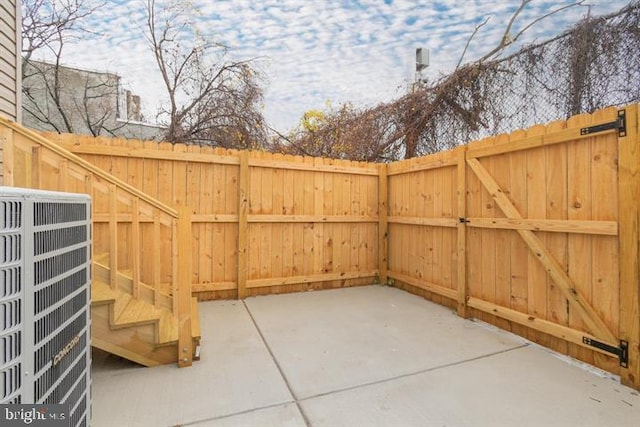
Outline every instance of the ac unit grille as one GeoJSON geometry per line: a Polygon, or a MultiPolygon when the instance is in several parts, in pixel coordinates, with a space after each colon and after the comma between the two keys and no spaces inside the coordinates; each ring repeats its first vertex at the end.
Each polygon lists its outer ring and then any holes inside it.
{"type": "Polygon", "coordinates": [[[9,263],[14,262],[20,260],[21,248],[21,238],[19,234],[5,234],[1,236],[1,249],[2,251],[0,257],[1,262],[5,263],[9,263]]]}
{"type": "Polygon", "coordinates": [[[35,285],[38,285],[46,281],[54,278],[77,267],[87,263],[87,250],[84,246],[71,251],[35,262],[35,285]]]}
{"type": "Polygon", "coordinates": [[[51,365],[36,381],[35,388],[35,400],[40,400],[51,388],[56,381],[63,376],[65,371],[71,366],[72,362],[76,360],[79,355],[86,353],[87,337],[85,332],[79,339],[79,340],[67,354],[60,358],[59,363],[55,364],[50,359],[51,365]]]}
{"type": "Polygon", "coordinates": [[[73,294],[78,289],[87,284],[87,269],[82,269],[56,282],[37,291],[35,295],[34,314],[38,314],[59,302],[69,295],[73,294]]]}
{"type": "Polygon", "coordinates": [[[34,236],[34,255],[39,255],[82,243],[87,242],[87,225],[79,226],[40,231],[36,232],[34,236]]]}
{"type": "Polygon", "coordinates": [[[87,219],[87,215],[86,204],[82,203],[70,203],[48,202],[36,202],[34,205],[34,225],[37,226],[53,224],[57,224],[78,221],[82,221],[87,219]]]}
{"type": "Polygon", "coordinates": [[[21,343],[22,335],[20,330],[15,331],[15,332],[4,335],[0,341],[0,350],[1,362],[0,366],[8,365],[20,356],[21,352],[21,343]]]}
{"type": "Polygon", "coordinates": [[[7,266],[4,268],[0,269],[0,276],[3,282],[2,284],[0,298],[4,298],[13,296],[17,296],[21,293],[22,289],[21,284],[21,278],[22,272],[20,266],[7,266]]]}
{"type": "Polygon", "coordinates": [[[86,320],[82,317],[78,317],[57,334],[52,337],[47,343],[42,346],[35,352],[34,365],[34,372],[38,372],[45,366],[52,361],[55,355],[63,348],[75,337],[79,335],[86,326],[86,320]]]}
{"type": "Polygon", "coordinates": [[[21,388],[21,364],[19,363],[12,366],[7,367],[2,369],[2,401],[13,399],[16,399],[12,396],[19,392],[21,388]]]}
{"type": "Polygon", "coordinates": [[[18,229],[21,228],[22,220],[22,202],[18,201],[3,201],[0,210],[2,216],[0,219],[0,224],[4,230],[18,229]]]}
{"type": "Polygon", "coordinates": [[[6,301],[0,304],[0,321],[2,321],[4,325],[3,330],[9,330],[14,328],[21,324],[22,315],[21,305],[22,307],[22,301],[19,299],[14,299],[12,300],[6,301]]]}
{"type": "Polygon", "coordinates": [[[86,308],[87,300],[87,290],[83,290],[70,300],[68,300],[62,305],[43,317],[37,320],[35,324],[34,343],[36,345],[48,336],[67,320],[79,314],[85,314],[83,308],[86,308]]]}
{"type": "Polygon", "coordinates": [[[85,352],[72,368],[66,374],[63,379],[47,397],[41,402],[40,399],[35,399],[40,403],[49,404],[50,403],[67,403],[74,404],[68,398],[71,396],[66,396],[78,379],[85,373],[88,368],[87,359],[87,353],[85,352]]]}
{"type": "Polygon", "coordinates": [[[70,419],[72,420],[70,425],[74,426],[78,425],[85,426],[86,424],[86,420],[88,417],[86,413],[87,411],[87,403],[86,388],[87,386],[85,377],[81,377],[81,379],[76,386],[73,391],[69,396],[67,400],[69,402],[78,402],[75,408],[71,408],[72,412],[70,419]],[[81,425],[78,421],[82,421],[81,425]]]}

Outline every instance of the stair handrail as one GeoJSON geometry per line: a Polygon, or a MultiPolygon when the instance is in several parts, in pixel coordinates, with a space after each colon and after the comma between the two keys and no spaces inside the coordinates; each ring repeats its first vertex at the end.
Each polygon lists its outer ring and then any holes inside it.
{"type": "MultiPolygon", "coordinates": [[[[109,183],[115,187],[124,190],[138,200],[142,200],[171,217],[173,224],[172,228],[180,233],[173,236],[180,241],[175,241],[176,246],[188,262],[173,262],[174,285],[177,289],[173,296],[173,312],[178,317],[179,327],[179,341],[178,363],[180,367],[191,366],[192,360],[191,323],[191,283],[190,279],[191,271],[190,265],[191,253],[190,245],[191,235],[191,215],[188,207],[180,206],[180,213],[176,210],[143,192],[131,185],[63,148],[35,131],[26,128],[0,115],[0,127],[5,127],[17,133],[47,149],[109,183]],[[183,284],[177,285],[176,278],[183,284]]],[[[12,145],[12,141],[7,141],[12,145]]]]}
{"type": "Polygon", "coordinates": [[[108,173],[80,157],[70,152],[49,140],[35,131],[26,128],[16,123],[11,121],[0,115],[0,125],[3,125],[24,136],[35,141],[48,149],[74,163],[86,169],[102,179],[123,189],[174,218],[178,219],[178,211],[145,193],[131,185],[108,173]]]}

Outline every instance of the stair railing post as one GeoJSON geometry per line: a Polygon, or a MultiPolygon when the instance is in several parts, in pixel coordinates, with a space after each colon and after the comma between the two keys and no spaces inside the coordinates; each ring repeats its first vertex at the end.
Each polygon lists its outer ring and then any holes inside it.
{"type": "Polygon", "coordinates": [[[178,367],[184,367],[191,366],[193,357],[193,345],[191,327],[191,280],[192,268],[191,237],[192,233],[191,212],[188,207],[181,206],[179,209],[177,230],[178,248],[177,256],[178,258],[178,290],[177,294],[178,302],[178,319],[179,323],[178,330],[178,367]]]}

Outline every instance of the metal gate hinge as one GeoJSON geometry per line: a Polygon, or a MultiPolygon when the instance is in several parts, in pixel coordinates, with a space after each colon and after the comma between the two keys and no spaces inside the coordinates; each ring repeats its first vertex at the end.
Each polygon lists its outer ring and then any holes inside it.
{"type": "Polygon", "coordinates": [[[619,361],[621,367],[628,368],[629,354],[629,346],[628,342],[624,340],[620,340],[620,344],[618,348],[610,345],[587,337],[583,337],[583,343],[590,346],[603,350],[614,355],[618,356],[619,361]]]}
{"type": "Polygon", "coordinates": [[[587,135],[595,133],[613,129],[617,129],[619,137],[626,137],[626,111],[623,109],[618,111],[618,116],[616,120],[612,122],[581,128],[580,135],[587,135]]]}

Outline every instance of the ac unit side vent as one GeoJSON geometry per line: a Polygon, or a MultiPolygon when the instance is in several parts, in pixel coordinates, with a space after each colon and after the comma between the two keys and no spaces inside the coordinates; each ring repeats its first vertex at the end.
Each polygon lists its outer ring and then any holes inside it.
{"type": "Polygon", "coordinates": [[[4,335],[0,341],[0,365],[4,366],[16,361],[20,357],[21,353],[21,343],[22,335],[20,330],[16,330],[18,331],[4,335]]]}
{"type": "Polygon", "coordinates": [[[2,401],[8,400],[15,399],[13,396],[19,392],[21,388],[21,364],[17,364],[3,369],[2,372],[2,389],[0,389],[0,396],[2,399],[2,401]]]}
{"type": "Polygon", "coordinates": [[[70,418],[72,426],[81,425],[87,425],[84,421],[88,417],[87,410],[87,397],[86,390],[87,388],[86,377],[81,377],[81,379],[76,386],[73,391],[66,400],[70,402],[77,402],[75,408],[70,408],[72,409],[72,413],[70,418]],[[82,422],[82,424],[78,423],[82,422]]]}
{"type": "Polygon", "coordinates": [[[22,202],[16,201],[3,201],[0,207],[0,226],[5,230],[20,229],[22,225],[22,202]]]}
{"type": "Polygon", "coordinates": [[[53,359],[72,339],[80,334],[87,326],[86,318],[79,317],[74,320],[61,331],[55,335],[35,352],[34,363],[34,372],[38,372],[53,360],[53,359]]]}
{"type": "Polygon", "coordinates": [[[38,290],[35,294],[34,314],[37,315],[54,305],[87,284],[87,269],[82,269],[60,280],[38,290]]]}
{"type": "Polygon", "coordinates": [[[86,204],[80,203],[69,203],[47,202],[38,202],[34,204],[34,226],[48,225],[87,220],[87,215],[86,204]]]}
{"type": "Polygon", "coordinates": [[[5,234],[1,236],[0,241],[1,241],[0,245],[0,262],[5,263],[12,263],[21,260],[21,250],[22,240],[20,234],[13,233],[11,234],[5,234]]]}
{"type": "Polygon", "coordinates": [[[21,282],[22,272],[20,266],[7,266],[7,267],[0,269],[0,276],[2,279],[2,284],[0,296],[0,299],[4,299],[10,297],[15,297],[19,296],[22,290],[21,282]]]}
{"type": "Polygon", "coordinates": [[[79,314],[85,314],[87,298],[87,291],[84,289],[71,299],[66,301],[65,303],[35,322],[34,344],[36,345],[46,338],[66,321],[79,314]]]}
{"type": "Polygon", "coordinates": [[[80,355],[85,355],[82,353],[86,352],[87,338],[85,333],[80,337],[78,341],[66,355],[60,357],[60,361],[55,365],[53,361],[50,367],[36,380],[35,389],[35,399],[39,400],[50,390],[53,385],[80,355]]]}
{"type": "Polygon", "coordinates": [[[36,399],[37,403],[49,404],[54,403],[65,403],[65,397],[68,399],[67,395],[73,386],[84,373],[85,376],[88,369],[87,358],[86,352],[67,373],[62,381],[57,386],[44,400],[36,399]]]}
{"type": "Polygon", "coordinates": [[[87,263],[88,252],[86,247],[82,247],[71,251],[38,261],[35,264],[35,285],[38,285],[46,281],[53,279],[66,272],[87,263]]]}
{"type": "Polygon", "coordinates": [[[88,237],[87,234],[87,226],[76,226],[72,227],[39,231],[34,234],[34,255],[39,255],[54,251],[86,242],[88,237]]]}
{"type": "Polygon", "coordinates": [[[0,304],[0,319],[3,323],[4,327],[2,328],[4,331],[12,329],[20,325],[22,317],[22,301],[19,299],[15,299],[6,301],[0,304]]]}

